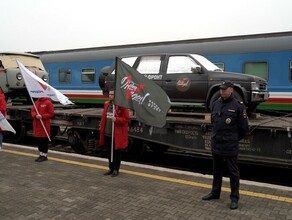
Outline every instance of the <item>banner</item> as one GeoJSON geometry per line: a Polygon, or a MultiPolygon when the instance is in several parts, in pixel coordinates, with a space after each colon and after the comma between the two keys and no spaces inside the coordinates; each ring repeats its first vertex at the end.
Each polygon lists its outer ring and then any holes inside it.
{"type": "Polygon", "coordinates": [[[0,111],[0,128],[4,131],[8,131],[13,133],[16,134],[16,131],[14,129],[11,125],[3,115],[0,111]]]}
{"type": "Polygon", "coordinates": [[[170,107],[169,99],[165,91],[154,82],[150,80],[128,65],[122,61],[118,58],[116,59],[115,86],[115,96],[114,101],[115,105],[121,106],[135,111],[137,120],[138,120],[148,125],[155,126],[160,128],[164,126],[166,122],[166,115],[170,107]]]}
{"type": "Polygon", "coordinates": [[[55,101],[59,102],[64,105],[73,104],[70,100],[59,91],[51,86],[33,73],[28,69],[21,63],[18,60],[17,63],[22,75],[27,89],[30,96],[34,98],[48,97],[55,101]]]}

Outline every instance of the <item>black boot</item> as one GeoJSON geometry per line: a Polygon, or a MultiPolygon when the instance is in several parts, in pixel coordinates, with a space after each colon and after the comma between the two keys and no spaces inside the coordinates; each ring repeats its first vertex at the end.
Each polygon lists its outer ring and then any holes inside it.
{"type": "Polygon", "coordinates": [[[111,175],[111,177],[114,177],[118,176],[118,171],[116,170],[114,170],[111,175]]]}
{"type": "Polygon", "coordinates": [[[202,200],[209,200],[218,199],[221,197],[218,195],[216,195],[211,192],[212,193],[210,193],[207,195],[203,197],[202,196],[202,200]]]}
{"type": "Polygon", "coordinates": [[[238,202],[236,201],[231,201],[230,208],[231,209],[237,209],[238,207],[238,202]]]}
{"type": "Polygon", "coordinates": [[[112,170],[108,170],[108,171],[103,174],[105,175],[110,175],[114,172],[112,170]]]}

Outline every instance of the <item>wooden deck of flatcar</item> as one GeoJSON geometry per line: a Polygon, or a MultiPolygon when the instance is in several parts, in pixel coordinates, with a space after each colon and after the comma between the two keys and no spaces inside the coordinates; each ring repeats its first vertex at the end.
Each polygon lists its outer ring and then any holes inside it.
{"type": "MultiPolygon", "coordinates": [[[[284,117],[268,116],[256,115],[258,116],[249,118],[249,123],[250,127],[265,128],[273,128],[282,129],[286,130],[292,128],[292,117],[284,117]]],[[[169,113],[167,116],[167,123],[171,123],[196,124],[211,124],[210,117],[210,113],[169,113]]],[[[55,109],[55,115],[73,116],[88,117],[95,117],[100,118],[103,110],[102,108],[74,108],[70,109],[55,109]]],[[[135,115],[130,118],[135,119],[135,115]]]]}
{"type": "Polygon", "coordinates": [[[56,109],[55,111],[55,115],[61,115],[78,116],[84,116],[99,117],[101,116],[103,109],[101,108],[77,108],[73,109],[73,108],[71,109],[56,109]]]}

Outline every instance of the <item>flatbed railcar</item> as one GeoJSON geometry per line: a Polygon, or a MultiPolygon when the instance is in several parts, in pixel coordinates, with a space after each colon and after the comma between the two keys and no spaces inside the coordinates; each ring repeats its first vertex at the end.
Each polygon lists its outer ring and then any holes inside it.
{"type": "Polygon", "coordinates": [[[292,31],[288,32],[282,32],[222,37],[175,41],[151,43],[102,47],[66,50],[54,51],[47,51],[31,52],[37,54],[42,60],[46,69],[50,74],[50,84],[62,92],[77,104],[101,104],[106,100],[98,83],[99,75],[103,67],[110,66],[113,62],[116,56],[124,56],[148,54],[161,53],[194,53],[203,55],[225,71],[232,72],[239,72],[259,76],[267,80],[270,97],[266,102],[261,104],[258,109],[290,112],[292,108],[292,31]]]}
{"type": "MultiPolygon", "coordinates": [[[[134,153],[141,156],[145,150],[150,149],[155,152],[163,152],[168,150],[205,157],[211,157],[210,135],[212,126],[210,122],[210,114],[206,113],[184,113],[170,112],[167,117],[166,125],[162,128],[151,127],[141,123],[132,114],[129,123],[129,153],[134,153]]],[[[239,159],[241,162],[261,164],[262,165],[271,165],[292,168],[292,117],[286,117],[266,116],[255,114],[259,117],[254,117],[249,119],[250,132],[248,136],[240,141],[239,159]]],[[[82,154],[91,151],[99,150],[99,127],[103,108],[76,108],[55,106],[55,115],[52,121],[52,131],[53,135],[66,131],[68,142],[75,151],[82,154]]],[[[19,141],[29,133],[32,128],[32,119],[30,115],[30,110],[31,106],[9,106],[7,111],[8,115],[7,118],[18,133],[10,137],[14,141],[19,141]]],[[[5,136],[7,141],[9,136],[5,136]]]]}

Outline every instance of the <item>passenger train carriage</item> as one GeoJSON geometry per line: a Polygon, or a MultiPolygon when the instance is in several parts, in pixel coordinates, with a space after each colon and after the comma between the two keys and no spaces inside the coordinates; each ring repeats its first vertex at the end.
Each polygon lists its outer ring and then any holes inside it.
{"type": "Polygon", "coordinates": [[[112,64],[116,56],[123,56],[143,54],[166,53],[194,53],[203,55],[212,62],[225,71],[234,72],[259,76],[267,80],[270,97],[266,102],[262,104],[257,108],[267,110],[273,110],[292,111],[292,32],[279,32],[277,33],[272,33],[248,35],[225,37],[210,38],[191,40],[175,41],[115,46],[79,49],[55,51],[47,51],[31,52],[34,54],[39,55],[50,75],[50,84],[70,98],[74,103],[91,104],[99,104],[103,103],[105,99],[100,88],[98,80],[102,68],[112,64]]]}

